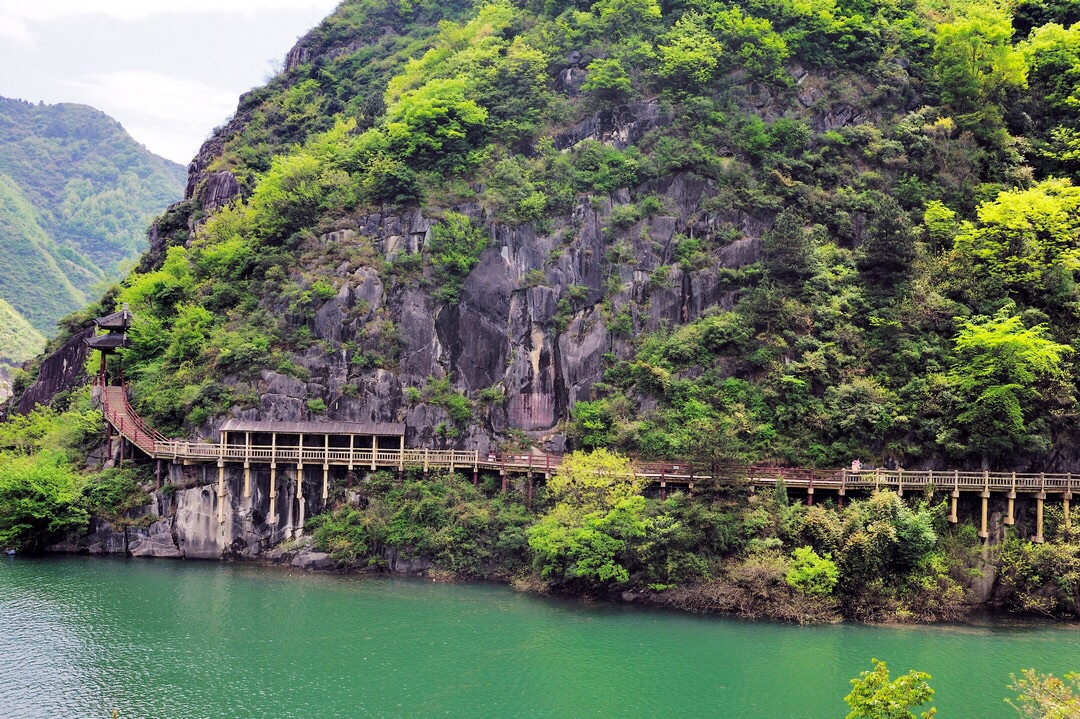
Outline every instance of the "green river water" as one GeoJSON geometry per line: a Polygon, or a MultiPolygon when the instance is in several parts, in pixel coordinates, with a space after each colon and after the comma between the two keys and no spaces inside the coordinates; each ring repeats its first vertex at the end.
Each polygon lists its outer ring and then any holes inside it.
{"type": "Polygon", "coordinates": [[[312,575],[244,565],[140,560],[2,558],[0,562],[0,717],[57,719],[110,716],[185,719],[228,717],[592,717],[843,718],[848,681],[878,656],[895,672],[915,667],[931,673],[941,719],[1015,717],[1003,700],[1010,673],[1029,666],[1060,674],[1080,667],[1080,635],[1073,626],[994,624],[955,627],[790,626],[535,598],[501,586],[438,584],[429,581],[312,575]]]}

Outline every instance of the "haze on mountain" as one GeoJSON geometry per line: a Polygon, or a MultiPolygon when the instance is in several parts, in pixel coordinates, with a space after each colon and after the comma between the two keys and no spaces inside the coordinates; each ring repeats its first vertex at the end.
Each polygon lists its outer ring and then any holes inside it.
{"type": "Polygon", "coordinates": [[[43,335],[53,335],[58,319],[86,305],[89,297],[101,291],[101,286],[122,276],[146,247],[146,227],[153,216],[182,195],[185,167],[154,155],[132,139],[116,121],[94,108],[73,104],[34,104],[14,99],[0,98],[0,255],[5,259],[0,270],[0,305],[7,330],[0,335],[0,363],[17,364],[35,355],[44,347],[43,335]]]}

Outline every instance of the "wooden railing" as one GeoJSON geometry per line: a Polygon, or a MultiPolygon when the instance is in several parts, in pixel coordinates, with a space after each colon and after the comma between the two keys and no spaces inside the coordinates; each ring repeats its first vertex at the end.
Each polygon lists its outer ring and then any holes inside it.
{"type": "Polygon", "coordinates": [[[105,418],[119,433],[123,437],[151,456],[155,455],[158,442],[165,440],[164,436],[149,426],[133,411],[128,402],[125,387],[106,386],[100,378],[95,382],[101,389],[101,407],[105,418]]]}
{"type": "MultiPolygon", "coordinates": [[[[123,436],[151,457],[184,462],[236,462],[266,464],[316,465],[379,468],[446,468],[551,474],[559,468],[561,455],[526,453],[502,453],[441,449],[363,449],[210,443],[168,439],[146,424],[131,408],[127,401],[125,388],[105,386],[99,382],[102,405],[106,420],[123,436]]],[[[942,490],[1047,493],[1071,493],[1076,481],[1072,474],[986,472],[926,470],[922,471],[871,469],[859,471],[763,466],[706,465],[674,461],[652,462],[635,461],[631,464],[633,473],[664,485],[689,486],[712,478],[770,487],[781,480],[790,488],[807,490],[822,489],[838,491],[876,489],[921,490],[931,486],[942,490]]]]}

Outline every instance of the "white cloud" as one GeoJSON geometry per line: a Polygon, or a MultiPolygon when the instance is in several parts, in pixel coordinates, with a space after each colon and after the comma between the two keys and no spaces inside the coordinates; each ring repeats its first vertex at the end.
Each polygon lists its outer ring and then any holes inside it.
{"type": "Polygon", "coordinates": [[[211,128],[223,123],[235,110],[237,99],[236,92],[210,86],[197,80],[144,71],[126,71],[91,75],[68,84],[76,94],[73,99],[93,106],[120,120],[131,135],[157,154],[185,164],[192,158],[211,128]]]}
{"type": "Polygon", "coordinates": [[[159,15],[220,15],[229,14],[250,16],[275,11],[317,9],[328,12],[338,5],[339,0],[13,0],[0,10],[0,28],[11,27],[21,21],[44,22],[90,16],[101,16],[127,21],[136,21],[159,15]]]}
{"type": "Polygon", "coordinates": [[[0,10],[0,40],[7,40],[22,45],[33,45],[34,43],[32,34],[26,23],[21,18],[7,16],[4,11],[0,10]]]}

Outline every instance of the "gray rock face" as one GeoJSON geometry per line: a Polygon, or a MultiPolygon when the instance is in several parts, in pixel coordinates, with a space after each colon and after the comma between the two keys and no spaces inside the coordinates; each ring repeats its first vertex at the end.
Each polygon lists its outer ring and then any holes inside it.
{"type": "Polygon", "coordinates": [[[331,569],[336,566],[336,562],[327,553],[306,551],[295,555],[289,563],[294,568],[306,570],[322,570],[331,569]]]}
{"type": "MultiPolygon", "coordinates": [[[[556,149],[565,149],[587,139],[591,139],[623,149],[637,142],[650,130],[668,123],[671,118],[662,114],[658,100],[649,100],[598,112],[555,138],[556,149]]],[[[579,71],[581,75],[576,75],[574,69],[563,71],[567,76],[563,83],[578,83],[578,88],[584,80],[585,72],[579,71]]]]}
{"type": "Polygon", "coordinates": [[[240,188],[233,174],[228,171],[219,171],[208,176],[198,198],[204,209],[210,211],[215,210],[226,205],[241,192],[240,188]]]}
{"type": "Polygon", "coordinates": [[[85,340],[95,334],[94,328],[90,327],[76,334],[58,350],[46,357],[41,366],[37,380],[20,396],[17,408],[19,412],[24,414],[31,411],[39,404],[48,404],[58,392],[65,391],[87,384],[88,378],[85,373],[85,367],[88,349],[85,340]]]}

